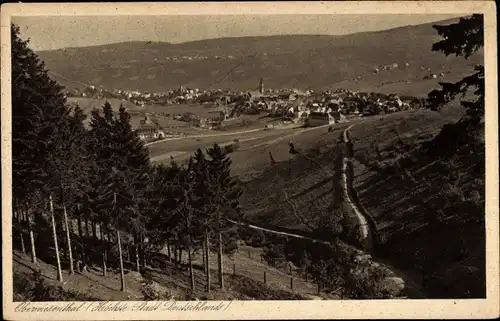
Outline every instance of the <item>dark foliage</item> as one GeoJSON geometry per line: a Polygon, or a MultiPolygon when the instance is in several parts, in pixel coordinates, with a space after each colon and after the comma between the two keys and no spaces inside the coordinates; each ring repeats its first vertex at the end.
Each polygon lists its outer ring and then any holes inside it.
{"type": "MultiPolygon", "coordinates": [[[[438,110],[442,107],[458,97],[462,98],[461,104],[467,111],[466,119],[462,120],[477,126],[484,116],[485,93],[484,66],[479,65],[474,68],[474,73],[454,83],[439,83],[442,88],[438,90],[434,90],[429,93],[427,103],[429,108],[433,110],[438,110]],[[473,96],[474,100],[464,100],[464,96],[473,96]]],[[[484,28],[483,15],[479,14],[475,14],[467,18],[460,18],[459,22],[453,24],[442,26],[438,25],[434,26],[437,31],[444,39],[435,43],[432,47],[432,51],[439,51],[443,53],[447,56],[450,55],[462,56],[466,59],[480,50],[484,45],[484,28]]]]}

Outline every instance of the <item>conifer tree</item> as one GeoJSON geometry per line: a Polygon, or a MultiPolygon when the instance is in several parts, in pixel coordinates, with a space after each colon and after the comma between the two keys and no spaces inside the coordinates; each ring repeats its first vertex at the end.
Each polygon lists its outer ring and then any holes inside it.
{"type": "MultiPolygon", "coordinates": [[[[479,124],[484,116],[485,93],[484,70],[484,65],[477,65],[474,69],[474,73],[454,83],[440,82],[441,89],[431,91],[428,96],[428,107],[433,110],[438,110],[453,100],[458,97],[464,97],[472,91],[473,100],[462,100],[461,103],[466,110],[466,115],[461,121],[464,125],[464,130],[469,130],[469,124],[472,131],[479,124]]],[[[433,44],[432,50],[443,52],[446,56],[451,55],[461,56],[467,59],[484,47],[484,23],[482,14],[474,14],[473,16],[460,18],[458,22],[447,25],[433,25],[434,28],[443,39],[433,44]]]]}
{"type": "Polygon", "coordinates": [[[51,175],[45,165],[54,147],[54,137],[57,133],[58,122],[67,112],[66,103],[61,87],[49,78],[43,62],[39,60],[38,56],[28,47],[29,40],[21,40],[19,32],[19,28],[12,24],[11,31],[12,94],[12,147],[13,181],[13,195],[20,208],[26,209],[31,244],[32,260],[36,262],[36,256],[33,232],[34,212],[48,202],[47,185],[47,180],[51,175]]]}
{"type": "Polygon", "coordinates": [[[195,201],[193,203],[198,218],[201,226],[201,235],[203,235],[203,252],[205,263],[205,268],[207,288],[207,292],[210,292],[211,288],[211,283],[210,262],[209,258],[210,254],[210,242],[213,220],[212,214],[213,212],[213,205],[211,202],[211,197],[208,162],[202,150],[198,149],[195,153],[193,158],[191,167],[193,172],[195,184],[194,189],[195,201]]]}
{"type": "Polygon", "coordinates": [[[224,289],[223,274],[223,264],[222,260],[223,256],[223,234],[225,235],[227,250],[233,250],[236,246],[236,239],[234,234],[224,232],[231,231],[232,225],[227,221],[227,217],[235,220],[239,219],[240,210],[239,199],[241,195],[241,190],[236,180],[231,177],[231,161],[226,150],[222,149],[216,144],[206,152],[210,158],[208,163],[209,181],[211,189],[211,202],[215,211],[214,224],[214,230],[216,231],[218,248],[219,287],[224,289]]]}

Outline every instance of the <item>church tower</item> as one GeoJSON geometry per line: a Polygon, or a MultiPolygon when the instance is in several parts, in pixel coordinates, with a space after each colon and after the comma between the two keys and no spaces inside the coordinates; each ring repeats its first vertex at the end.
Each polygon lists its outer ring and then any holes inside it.
{"type": "Polygon", "coordinates": [[[264,94],[264,89],[263,78],[261,77],[259,81],[259,84],[258,89],[260,93],[260,94],[264,94]]]}

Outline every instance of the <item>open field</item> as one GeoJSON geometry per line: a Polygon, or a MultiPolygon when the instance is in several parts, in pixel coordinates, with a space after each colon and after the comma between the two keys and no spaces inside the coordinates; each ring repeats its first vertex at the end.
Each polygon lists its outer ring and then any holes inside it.
{"type": "Polygon", "coordinates": [[[93,109],[102,109],[106,101],[109,102],[115,112],[117,112],[122,104],[125,107],[131,116],[131,126],[139,126],[141,121],[146,115],[161,127],[168,131],[190,135],[212,134],[223,133],[231,131],[239,131],[257,129],[263,129],[266,124],[272,124],[279,120],[262,115],[242,115],[237,118],[226,121],[222,130],[213,130],[195,127],[186,122],[172,119],[174,114],[181,114],[190,112],[199,117],[210,118],[218,115],[219,107],[213,106],[213,104],[181,104],[159,105],[150,105],[138,106],[130,102],[114,98],[108,99],[103,99],[80,97],[67,97],[68,104],[77,104],[88,116],[84,123],[88,124],[90,120],[90,114],[93,109]]]}
{"type": "MultiPolygon", "coordinates": [[[[153,144],[148,146],[152,161],[157,162],[169,161],[171,156],[177,161],[182,161],[188,159],[198,148],[205,149],[211,147],[216,143],[221,145],[234,144],[237,139],[239,147],[230,155],[232,162],[232,173],[235,175],[242,175],[251,172],[261,172],[270,166],[271,162],[269,152],[276,162],[282,162],[290,160],[292,156],[289,152],[289,142],[293,142],[296,147],[305,149],[314,148],[314,146],[322,144],[323,136],[328,130],[329,125],[315,128],[299,128],[275,129],[252,131],[245,133],[239,133],[232,135],[227,135],[230,133],[221,132],[221,136],[197,137],[187,137],[179,139],[167,140],[153,144]]],[[[347,123],[332,125],[332,128],[338,129],[346,127],[347,123]]]]}
{"type": "MultiPolygon", "coordinates": [[[[162,92],[182,85],[193,88],[207,89],[228,88],[235,90],[248,90],[254,88],[259,78],[263,76],[267,88],[312,88],[316,90],[334,88],[404,94],[422,96],[435,86],[435,81],[422,79],[432,73],[437,74],[444,73],[443,80],[453,80],[482,61],[482,51],[466,60],[452,56],[446,57],[439,53],[431,51],[431,46],[439,38],[431,23],[375,32],[367,32],[341,36],[305,35],[230,38],[207,40],[176,44],[162,43],[131,42],[98,46],[37,52],[51,71],[63,77],[54,78],[69,87],[77,87],[87,83],[108,88],[137,89],[144,91],[162,92]],[[398,68],[374,73],[374,68],[398,63],[398,68]],[[165,57],[206,56],[204,60],[192,59],[170,60],[165,57]],[[233,59],[222,59],[217,57],[233,56],[233,59]],[[79,81],[73,83],[67,79],[79,81]]],[[[452,21],[444,21],[436,24],[447,24],[452,21]]]]}
{"type": "Polygon", "coordinates": [[[114,111],[117,112],[122,104],[127,109],[131,117],[131,125],[135,127],[140,125],[140,121],[147,115],[161,127],[169,131],[193,135],[214,132],[206,129],[192,127],[189,123],[172,119],[173,114],[179,114],[191,112],[201,117],[213,117],[218,109],[210,105],[194,104],[157,105],[152,105],[138,106],[130,102],[113,98],[109,99],[101,99],[81,97],[67,97],[68,104],[77,104],[88,116],[84,123],[88,124],[90,120],[90,113],[94,108],[102,109],[106,101],[109,102],[114,111]]]}

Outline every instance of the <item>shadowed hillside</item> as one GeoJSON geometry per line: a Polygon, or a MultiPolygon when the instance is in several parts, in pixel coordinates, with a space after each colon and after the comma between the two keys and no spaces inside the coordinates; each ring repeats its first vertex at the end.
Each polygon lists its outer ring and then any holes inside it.
{"type": "MultiPolygon", "coordinates": [[[[55,79],[68,87],[80,87],[82,82],[110,88],[125,88],[159,92],[183,85],[202,89],[229,88],[236,90],[253,89],[259,77],[263,76],[267,88],[295,87],[320,89],[340,87],[354,90],[386,92],[396,92],[404,94],[423,95],[435,86],[435,80],[422,78],[432,73],[437,74],[443,73],[442,80],[453,80],[481,60],[481,52],[468,60],[452,57],[446,57],[430,50],[437,37],[431,23],[376,32],[371,32],[340,36],[307,35],[225,38],[177,44],[163,43],[133,42],[39,52],[55,79]],[[397,64],[397,68],[382,71],[382,66],[397,64]],[[374,68],[380,68],[380,73],[374,73],[374,68]]],[[[446,24],[450,21],[444,21],[437,24],[446,24]]]]}

